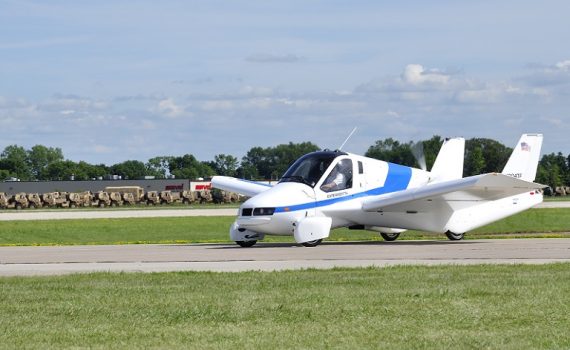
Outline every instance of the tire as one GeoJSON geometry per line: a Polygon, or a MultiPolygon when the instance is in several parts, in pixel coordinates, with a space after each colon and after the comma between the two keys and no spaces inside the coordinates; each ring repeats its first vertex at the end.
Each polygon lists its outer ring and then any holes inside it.
{"type": "Polygon", "coordinates": [[[21,210],[22,209],[22,205],[18,203],[18,204],[15,205],[15,209],[17,210],[21,210]]]}
{"type": "Polygon", "coordinates": [[[456,241],[462,240],[464,237],[464,233],[455,233],[451,231],[447,231],[445,234],[449,240],[456,241]]]}
{"type": "Polygon", "coordinates": [[[32,209],[36,209],[36,205],[32,203],[32,204],[29,205],[29,208],[32,209]]]}
{"type": "Polygon", "coordinates": [[[247,247],[251,247],[257,243],[256,239],[251,241],[236,241],[236,245],[237,244],[242,247],[246,248],[247,247]]]}
{"type": "Polygon", "coordinates": [[[381,232],[380,234],[386,242],[387,241],[394,241],[399,237],[400,233],[385,233],[381,232]]]}
{"type": "Polygon", "coordinates": [[[322,239],[318,239],[319,240],[307,241],[309,242],[300,243],[305,247],[315,247],[319,245],[322,241],[322,239]]]}
{"type": "Polygon", "coordinates": [[[98,206],[100,207],[98,208],[104,208],[105,207],[105,203],[104,202],[100,202],[98,206]]]}
{"type": "Polygon", "coordinates": [[[72,208],[76,208],[76,206],[73,202],[72,205],[71,203],[69,207],[72,208]]]}

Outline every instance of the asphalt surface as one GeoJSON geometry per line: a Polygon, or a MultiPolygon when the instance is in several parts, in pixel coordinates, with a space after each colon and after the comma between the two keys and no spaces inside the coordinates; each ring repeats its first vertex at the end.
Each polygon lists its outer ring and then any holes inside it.
{"type": "Polygon", "coordinates": [[[0,247],[0,276],[53,275],[102,271],[149,272],[180,271],[245,271],[254,270],[267,271],[291,269],[404,265],[469,264],[494,264],[498,263],[517,264],[539,264],[559,262],[570,262],[570,239],[516,239],[448,241],[418,241],[325,243],[315,248],[308,248],[286,243],[259,243],[251,248],[242,248],[232,244],[154,245],[74,246],[42,247],[0,247]]]}

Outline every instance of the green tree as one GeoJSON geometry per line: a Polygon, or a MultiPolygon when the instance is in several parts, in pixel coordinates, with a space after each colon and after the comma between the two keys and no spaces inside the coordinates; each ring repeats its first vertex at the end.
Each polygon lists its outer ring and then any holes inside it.
{"type": "Polygon", "coordinates": [[[127,160],[127,161],[120,163],[114,165],[110,167],[110,169],[113,175],[118,175],[125,179],[138,179],[143,178],[146,174],[147,169],[144,163],[140,161],[136,160],[127,160]]]}
{"type": "Polygon", "coordinates": [[[373,146],[370,146],[365,155],[367,157],[373,158],[389,162],[408,166],[417,167],[418,165],[412,151],[412,142],[402,143],[392,138],[389,138],[384,140],[377,140],[373,146]]]}
{"type": "Polygon", "coordinates": [[[45,179],[44,174],[45,171],[50,164],[59,161],[63,161],[64,157],[61,148],[56,148],[48,147],[41,145],[36,145],[31,148],[32,149],[27,151],[27,158],[32,176],[35,180],[41,180],[45,179]]]}
{"type": "Polygon", "coordinates": [[[441,147],[443,143],[443,139],[438,135],[434,135],[431,139],[422,141],[423,145],[424,154],[426,159],[426,165],[428,170],[432,168],[433,165],[441,147]]]}
{"type": "Polygon", "coordinates": [[[479,147],[474,147],[466,153],[465,161],[464,166],[464,177],[466,173],[467,174],[479,174],[483,173],[483,169],[485,169],[486,164],[482,149],[479,147]]]}
{"type": "Polygon", "coordinates": [[[217,175],[230,176],[235,176],[238,166],[238,159],[231,155],[219,154],[214,156],[214,160],[206,163],[214,170],[217,175]]]}
{"type": "Polygon", "coordinates": [[[536,181],[554,188],[565,185],[567,184],[568,168],[567,159],[560,153],[556,154],[552,153],[543,155],[543,156],[539,162],[536,181]]]}
{"type": "Polygon", "coordinates": [[[69,180],[73,177],[78,173],[77,165],[78,164],[70,160],[64,160],[60,161],[53,162],[48,165],[44,171],[44,176],[49,180],[69,180]]]}
{"type": "Polygon", "coordinates": [[[148,160],[149,161],[145,164],[147,171],[147,175],[154,176],[157,178],[165,178],[166,174],[169,170],[169,164],[173,157],[169,156],[160,156],[158,157],[154,157],[148,160]]]}
{"type": "Polygon", "coordinates": [[[10,175],[8,176],[13,176],[25,181],[33,179],[32,171],[29,165],[27,154],[26,150],[23,147],[15,145],[8,145],[0,155],[0,169],[7,171],[10,175]]]}
{"type": "Polygon", "coordinates": [[[501,172],[506,164],[512,152],[511,148],[505,146],[499,142],[491,139],[481,138],[473,138],[466,141],[465,150],[466,148],[466,160],[464,163],[464,176],[468,176],[477,175],[481,173],[501,172]],[[473,153],[474,152],[476,157],[478,157],[478,152],[473,150],[479,148],[482,154],[485,163],[482,169],[468,168],[480,162],[475,160],[475,162],[470,159],[473,153]],[[480,170],[477,172],[473,172],[476,170],[480,170]]]}
{"type": "Polygon", "coordinates": [[[203,178],[213,176],[215,173],[211,167],[204,163],[197,160],[192,154],[186,154],[180,157],[172,157],[169,163],[169,172],[174,175],[178,178],[187,179],[196,179],[201,177],[203,178]]]}
{"type": "Polygon", "coordinates": [[[283,144],[273,147],[261,148],[263,147],[254,147],[250,149],[246,155],[242,158],[241,167],[238,171],[238,176],[249,178],[279,179],[292,164],[296,160],[303,155],[312,152],[319,150],[318,146],[310,142],[296,143],[291,142],[287,144],[283,144]]]}

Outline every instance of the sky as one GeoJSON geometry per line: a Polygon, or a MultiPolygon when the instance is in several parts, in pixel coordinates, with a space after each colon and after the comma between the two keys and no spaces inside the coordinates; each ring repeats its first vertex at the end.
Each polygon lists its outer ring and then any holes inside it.
{"type": "Polygon", "coordinates": [[[491,138],[513,147],[523,132],[544,133],[543,153],[570,153],[570,44],[570,1],[485,1],[334,1],[216,1],[154,1],[102,0],[98,1],[0,0],[0,150],[13,143],[28,148],[38,144],[61,148],[68,159],[109,165],[132,159],[146,161],[154,156],[193,154],[200,160],[212,160],[216,154],[231,154],[241,159],[253,146],[269,147],[284,143],[310,141],[323,148],[338,148],[354,127],[359,128],[343,149],[362,155],[377,140],[391,137],[401,141],[429,139],[433,136],[491,138]]]}

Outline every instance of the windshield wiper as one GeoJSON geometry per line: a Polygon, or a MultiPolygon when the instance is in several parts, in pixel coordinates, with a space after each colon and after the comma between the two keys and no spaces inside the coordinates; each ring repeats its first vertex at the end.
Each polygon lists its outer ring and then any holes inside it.
{"type": "Polygon", "coordinates": [[[300,182],[309,186],[312,187],[313,185],[309,182],[302,176],[296,175],[292,175],[290,176],[284,176],[280,179],[282,180],[285,179],[297,180],[301,180],[299,181],[294,181],[296,182],[300,182]]]}

